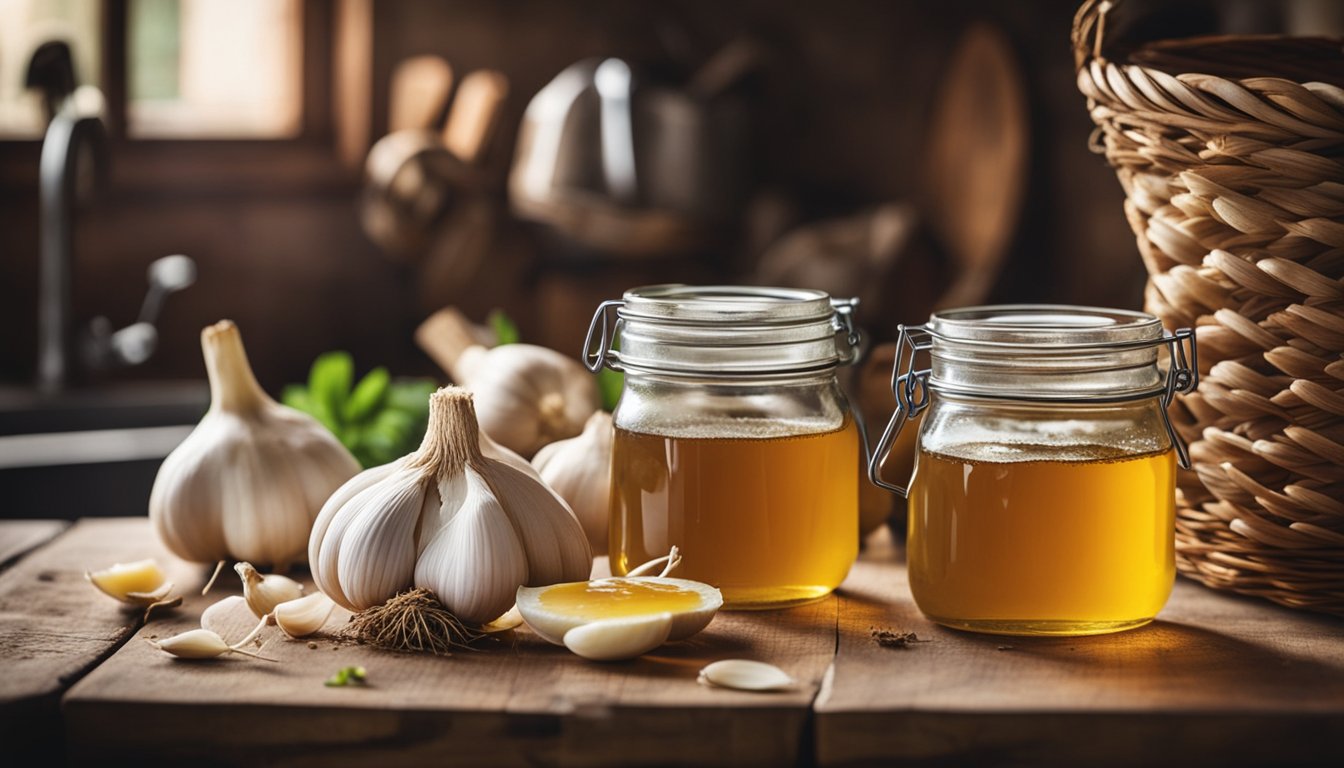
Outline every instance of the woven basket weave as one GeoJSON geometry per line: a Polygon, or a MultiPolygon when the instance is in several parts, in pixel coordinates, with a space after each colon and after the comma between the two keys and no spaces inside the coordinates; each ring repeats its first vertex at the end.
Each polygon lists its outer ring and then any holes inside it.
{"type": "Polygon", "coordinates": [[[1315,38],[1223,37],[1149,44],[1113,61],[1105,57],[1106,18],[1116,3],[1090,0],[1079,9],[1072,29],[1079,83],[1099,132],[1094,136],[1127,193],[1125,211],[1150,276],[1145,305],[1170,328],[1196,326],[1202,377],[1198,390],[1181,398],[1178,429],[1190,444],[1195,472],[1180,473],[1176,535],[1178,568],[1207,585],[1267,598],[1286,605],[1344,615],[1344,281],[1344,57],[1340,41],[1315,38]]]}

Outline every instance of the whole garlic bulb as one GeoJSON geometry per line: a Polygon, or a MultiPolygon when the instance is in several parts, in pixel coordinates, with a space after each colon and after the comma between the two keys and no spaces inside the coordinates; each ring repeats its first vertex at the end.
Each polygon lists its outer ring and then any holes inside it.
{"type": "Polygon", "coordinates": [[[228,320],[203,329],[201,339],[211,390],[211,407],[192,433],[165,459],[157,474],[149,502],[149,517],[162,542],[177,556],[193,562],[211,562],[232,559],[268,564],[281,571],[304,558],[312,522],[331,493],[360,470],[357,462],[333,435],[312,417],[275,402],[260,388],[250,368],[238,329],[228,320]]]}
{"type": "Polygon", "coordinates": [[[394,462],[364,471],[338,489],[324,506],[314,526],[309,545],[309,562],[316,586],[340,605],[356,612],[379,604],[414,586],[430,590],[446,608],[463,621],[483,623],[497,618],[512,606],[518,587],[586,579],[591,569],[591,553],[582,529],[565,502],[541,480],[526,462],[484,439],[474,411],[472,394],[460,388],[443,388],[431,396],[429,427],[419,450],[394,462]]]}
{"type": "Polygon", "coordinates": [[[590,416],[580,435],[546,445],[532,458],[532,464],[545,482],[568,502],[581,524],[595,554],[605,554],[609,544],[608,526],[610,501],[611,461],[614,428],[611,414],[599,411],[590,416]]]}
{"type": "Polygon", "coordinates": [[[454,379],[476,396],[476,412],[481,426],[492,438],[511,450],[529,458],[548,443],[578,435],[591,414],[600,409],[601,401],[596,379],[579,362],[551,349],[528,344],[514,343],[487,349],[479,345],[466,348],[451,367],[454,379]]]}

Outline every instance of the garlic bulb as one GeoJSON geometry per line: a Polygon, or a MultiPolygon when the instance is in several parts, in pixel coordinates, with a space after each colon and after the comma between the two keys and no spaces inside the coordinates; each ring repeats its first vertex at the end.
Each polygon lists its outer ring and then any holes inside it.
{"type": "Polygon", "coordinates": [[[583,527],[594,554],[605,554],[608,547],[608,525],[610,500],[611,458],[614,429],[611,414],[599,411],[590,416],[579,436],[545,445],[532,459],[532,464],[545,482],[569,503],[583,527]]]}
{"type": "Polygon", "coordinates": [[[298,599],[302,596],[303,588],[301,584],[285,576],[278,574],[261,575],[250,563],[240,562],[234,566],[243,583],[243,597],[252,613],[258,617],[272,614],[279,604],[298,599]]]}
{"type": "Polygon", "coordinates": [[[372,607],[413,586],[429,589],[448,610],[464,621],[485,624],[508,610],[520,585],[540,585],[587,578],[591,568],[591,553],[581,527],[567,506],[522,459],[483,439],[469,392],[458,388],[445,388],[431,396],[429,428],[420,449],[400,460],[360,473],[336,491],[323,508],[315,524],[309,546],[310,565],[316,586],[340,605],[355,611],[372,607]]]}
{"type": "Polygon", "coordinates": [[[303,559],[311,524],[329,494],[360,470],[354,458],[320,423],[305,414],[276,403],[259,387],[248,363],[239,332],[233,322],[223,321],[202,330],[201,340],[211,387],[212,406],[192,433],[162,462],[150,496],[149,515],[160,538],[175,555],[193,562],[213,562],[227,558],[267,564],[280,571],[303,559]]]}
{"type": "Polygon", "coordinates": [[[479,346],[468,347],[454,362],[451,372],[456,382],[476,395],[476,408],[480,425],[492,438],[511,450],[529,458],[547,443],[579,435],[588,417],[600,409],[601,401],[596,379],[580,363],[554,350],[529,344],[515,343],[489,349],[479,346]]]}

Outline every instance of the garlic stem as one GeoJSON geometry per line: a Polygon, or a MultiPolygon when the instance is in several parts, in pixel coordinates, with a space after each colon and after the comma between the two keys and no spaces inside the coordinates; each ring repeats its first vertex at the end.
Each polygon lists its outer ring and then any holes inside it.
{"type": "Polygon", "coordinates": [[[211,392],[211,408],[234,412],[254,410],[272,401],[260,387],[249,364],[239,331],[233,321],[223,320],[202,330],[201,338],[211,392]]]}
{"type": "Polygon", "coordinates": [[[659,574],[659,578],[666,577],[682,562],[678,547],[674,545],[668,555],[653,559],[638,566],[626,573],[625,577],[639,577],[647,575],[660,565],[664,565],[663,569],[659,574]]]}
{"type": "Polygon", "coordinates": [[[241,652],[242,648],[254,640],[264,628],[270,619],[270,614],[263,615],[256,626],[244,639],[237,643],[229,646],[231,650],[241,652]]]}
{"type": "Polygon", "coordinates": [[[423,468],[439,481],[459,475],[468,463],[479,464],[483,458],[480,446],[480,429],[474,408],[472,393],[458,388],[443,388],[431,395],[428,427],[421,445],[410,461],[409,466],[423,468]]]}
{"type": "Polygon", "coordinates": [[[227,561],[226,559],[220,559],[217,563],[215,568],[211,576],[201,591],[202,596],[206,595],[213,586],[227,561]]]}

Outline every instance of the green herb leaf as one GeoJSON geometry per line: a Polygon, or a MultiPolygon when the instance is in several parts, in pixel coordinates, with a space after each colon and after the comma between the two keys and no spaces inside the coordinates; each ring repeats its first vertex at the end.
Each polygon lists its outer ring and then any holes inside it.
{"type": "Polygon", "coordinates": [[[343,405],[341,416],[346,423],[359,423],[372,415],[380,408],[388,393],[390,381],[390,375],[385,367],[378,367],[367,373],[353,390],[343,405]]]}
{"type": "Polygon", "coordinates": [[[335,431],[339,421],[342,408],[350,393],[353,379],[353,361],[349,353],[342,351],[324,353],[316,359],[311,369],[309,379],[309,393],[316,409],[316,416],[335,431]]]}
{"type": "Polygon", "coordinates": [[[623,390],[624,382],[624,377],[623,373],[604,367],[597,375],[598,384],[601,396],[603,409],[610,412],[614,410],[623,390]]]}
{"type": "Polygon", "coordinates": [[[355,684],[365,684],[367,681],[367,673],[365,668],[361,666],[347,666],[340,669],[330,678],[326,680],[324,684],[328,687],[343,687],[355,684]]]}
{"type": "Polygon", "coordinates": [[[496,338],[496,346],[518,343],[521,337],[516,325],[501,309],[494,309],[488,315],[487,322],[494,331],[496,338]]]}

